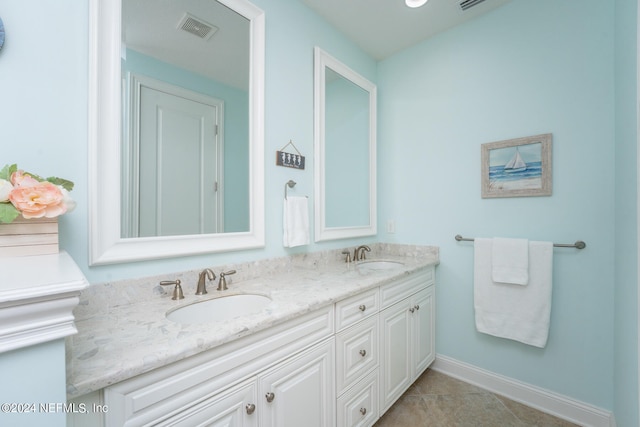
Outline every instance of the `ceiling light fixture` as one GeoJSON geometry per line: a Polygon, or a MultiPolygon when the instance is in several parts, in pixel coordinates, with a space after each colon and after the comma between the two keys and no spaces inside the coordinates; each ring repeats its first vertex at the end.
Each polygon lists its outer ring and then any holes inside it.
{"type": "Polygon", "coordinates": [[[417,8],[422,6],[427,3],[428,0],[405,0],[405,3],[408,7],[413,8],[417,8]]]}

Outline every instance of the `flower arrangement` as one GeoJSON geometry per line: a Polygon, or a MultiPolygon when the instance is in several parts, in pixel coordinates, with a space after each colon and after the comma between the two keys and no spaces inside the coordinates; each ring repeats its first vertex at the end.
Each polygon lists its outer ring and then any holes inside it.
{"type": "Polygon", "coordinates": [[[18,169],[17,164],[7,165],[0,170],[0,223],[10,223],[21,215],[26,219],[40,218],[44,217],[53,218],[73,210],[76,204],[69,195],[74,186],[73,182],[57,177],[44,178],[18,169]]]}

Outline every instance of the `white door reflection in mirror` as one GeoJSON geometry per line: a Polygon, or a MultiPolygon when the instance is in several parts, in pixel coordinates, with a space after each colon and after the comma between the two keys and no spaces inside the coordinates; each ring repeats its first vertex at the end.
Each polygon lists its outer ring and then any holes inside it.
{"type": "Polygon", "coordinates": [[[376,221],[376,86],[350,68],[316,47],[315,52],[315,176],[316,202],[315,209],[316,241],[375,235],[377,230],[376,221]]]}
{"type": "MultiPolygon", "coordinates": [[[[145,237],[213,233],[218,232],[219,203],[218,198],[222,189],[218,185],[218,149],[220,145],[218,129],[223,106],[221,100],[207,99],[200,95],[195,100],[183,91],[178,91],[182,96],[142,85],[140,89],[139,115],[139,123],[133,128],[138,130],[133,137],[132,153],[139,153],[139,161],[132,164],[131,196],[131,232],[122,237],[145,237]]],[[[122,194],[128,194],[126,185],[122,194]]],[[[138,156],[132,155],[133,160],[138,156]]]]}

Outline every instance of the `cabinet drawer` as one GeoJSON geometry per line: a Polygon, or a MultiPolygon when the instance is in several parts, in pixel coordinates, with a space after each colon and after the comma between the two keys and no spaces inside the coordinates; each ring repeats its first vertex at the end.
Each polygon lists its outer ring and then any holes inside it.
{"type": "Polygon", "coordinates": [[[429,267],[406,278],[402,279],[381,287],[380,291],[381,309],[388,307],[401,300],[410,296],[421,289],[435,283],[434,267],[429,267]]]}
{"type": "Polygon", "coordinates": [[[339,331],[368,317],[374,314],[376,314],[379,309],[379,294],[378,287],[369,291],[357,295],[342,301],[336,303],[336,330],[339,331]]]}
{"type": "Polygon", "coordinates": [[[373,316],[337,334],[336,339],[337,354],[336,357],[336,383],[338,395],[345,390],[352,384],[364,377],[368,372],[377,367],[379,362],[378,331],[378,324],[377,317],[373,316]]]}
{"type": "Polygon", "coordinates": [[[363,427],[373,425],[378,418],[378,369],[371,373],[367,377],[357,384],[338,399],[337,408],[337,427],[363,427]]]}

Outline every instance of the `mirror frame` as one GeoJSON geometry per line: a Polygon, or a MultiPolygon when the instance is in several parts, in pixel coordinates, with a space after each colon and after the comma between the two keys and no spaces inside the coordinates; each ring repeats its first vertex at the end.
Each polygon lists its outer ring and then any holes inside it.
{"type": "Polygon", "coordinates": [[[315,196],[315,242],[330,240],[377,235],[376,183],[376,112],[377,86],[316,46],[314,50],[314,142],[315,196]],[[327,227],[325,207],[326,197],[325,178],[326,174],[325,167],[326,163],[325,152],[325,92],[326,86],[325,73],[327,67],[363,89],[369,94],[369,224],[361,226],[337,227],[327,227]]]}
{"type": "Polygon", "coordinates": [[[250,50],[249,114],[250,226],[248,232],[137,238],[121,238],[121,175],[114,176],[114,171],[121,171],[122,106],[121,95],[122,80],[121,73],[121,1],[90,0],[89,11],[89,101],[88,110],[89,181],[88,186],[89,208],[89,265],[108,264],[256,248],[265,246],[264,193],[264,80],[265,52],[265,16],[263,11],[245,0],[216,0],[250,20],[250,50]]]}

